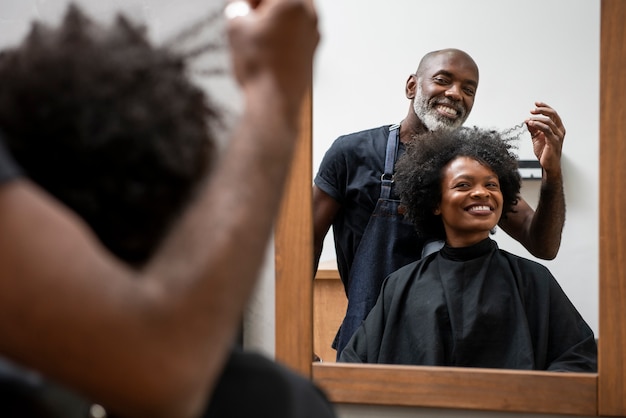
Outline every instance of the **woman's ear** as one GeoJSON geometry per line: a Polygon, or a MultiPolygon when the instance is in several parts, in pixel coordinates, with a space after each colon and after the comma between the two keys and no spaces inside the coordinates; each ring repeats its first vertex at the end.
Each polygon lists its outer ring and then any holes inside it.
{"type": "Polygon", "coordinates": [[[439,206],[437,206],[434,210],[433,212],[435,216],[436,214],[437,216],[441,214],[441,211],[439,206]]]}

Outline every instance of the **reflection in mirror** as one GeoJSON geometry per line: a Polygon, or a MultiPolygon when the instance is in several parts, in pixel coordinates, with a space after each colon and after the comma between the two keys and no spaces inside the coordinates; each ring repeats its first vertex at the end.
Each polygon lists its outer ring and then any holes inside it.
{"type": "MultiPolygon", "coordinates": [[[[565,292],[597,335],[598,205],[596,190],[598,181],[598,76],[599,0],[573,6],[566,0],[507,2],[488,0],[447,2],[445,14],[436,3],[412,0],[372,3],[365,7],[356,0],[337,2],[322,0],[317,2],[324,36],[317,57],[313,90],[313,131],[314,153],[313,170],[315,174],[322,157],[334,139],[344,134],[399,122],[406,115],[409,103],[403,93],[407,76],[414,72],[422,55],[429,51],[449,47],[461,48],[472,56],[480,68],[480,82],[473,109],[466,124],[506,130],[525,120],[537,99],[548,103],[558,111],[567,130],[561,163],[564,177],[567,206],[567,217],[560,252],[554,261],[536,260],[549,268],[565,292]]],[[[326,362],[334,360],[334,351],[329,346],[345,311],[345,298],[334,267],[334,245],[330,233],[325,242],[315,289],[315,351],[326,362]]],[[[535,259],[522,246],[502,231],[497,231],[493,237],[501,248],[526,258],[535,259]]],[[[539,180],[523,181],[522,196],[531,206],[536,207],[540,186],[539,180]]],[[[523,160],[535,159],[529,134],[521,136],[518,153],[523,160]]]]}
{"type": "Polygon", "coordinates": [[[442,131],[423,135],[409,146],[396,165],[394,184],[406,210],[406,215],[420,232],[447,241],[442,249],[396,271],[382,284],[381,297],[343,350],[339,359],[343,362],[453,366],[560,371],[597,372],[597,351],[594,335],[548,271],[536,263],[498,249],[490,234],[502,216],[508,213],[515,205],[521,182],[511,139],[490,129],[466,129],[453,132],[442,131]]]}

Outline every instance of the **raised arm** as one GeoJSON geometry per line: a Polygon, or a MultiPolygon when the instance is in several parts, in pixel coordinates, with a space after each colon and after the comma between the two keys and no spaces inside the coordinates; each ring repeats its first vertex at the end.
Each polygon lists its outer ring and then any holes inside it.
{"type": "Polygon", "coordinates": [[[319,263],[319,261],[323,247],[323,243],[327,233],[336,215],[340,208],[340,204],[333,198],[315,185],[313,187],[313,201],[314,245],[314,267],[316,273],[319,263]]]}
{"type": "Polygon", "coordinates": [[[510,235],[521,243],[530,253],[536,257],[549,260],[555,258],[560,247],[562,232],[565,220],[565,202],[561,164],[561,153],[566,130],[557,112],[548,105],[542,102],[535,102],[536,108],[531,111],[534,116],[528,119],[526,123],[532,138],[534,151],[543,169],[543,174],[538,206],[534,211],[524,200],[520,199],[515,213],[508,215],[506,220],[501,221],[500,226],[510,235]]]}
{"type": "Polygon", "coordinates": [[[220,163],[150,263],[139,273],[119,262],[104,250],[84,223],[34,185],[25,180],[14,180],[0,187],[0,334],[0,352],[80,391],[100,403],[128,417],[193,417],[203,408],[223,366],[259,270],[281,196],[297,134],[301,101],[310,81],[313,54],[319,38],[315,12],[305,0],[251,1],[252,13],[230,20],[228,28],[235,74],[245,96],[244,114],[220,163]]]}

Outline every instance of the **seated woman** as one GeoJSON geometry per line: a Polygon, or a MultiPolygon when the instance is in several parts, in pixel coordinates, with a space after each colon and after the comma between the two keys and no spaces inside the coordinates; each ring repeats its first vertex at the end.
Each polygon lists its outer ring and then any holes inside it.
{"type": "Polygon", "coordinates": [[[342,352],[339,361],[350,362],[588,372],[597,371],[597,348],[593,333],[546,267],[500,249],[489,236],[501,217],[511,211],[519,193],[521,181],[511,143],[496,132],[466,127],[454,133],[435,133],[412,143],[398,162],[395,176],[396,186],[410,219],[419,233],[446,240],[441,250],[396,271],[385,280],[376,305],[342,352]]]}

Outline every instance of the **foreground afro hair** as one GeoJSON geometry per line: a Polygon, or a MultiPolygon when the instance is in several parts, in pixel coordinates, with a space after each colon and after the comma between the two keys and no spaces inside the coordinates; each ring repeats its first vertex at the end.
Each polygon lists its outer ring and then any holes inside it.
{"type": "Polygon", "coordinates": [[[186,75],[184,60],[168,50],[151,46],[142,29],[120,15],[110,27],[97,24],[84,15],[76,6],[70,6],[60,26],[56,29],[36,22],[22,44],[0,53],[0,126],[9,149],[28,176],[79,214],[94,230],[103,243],[117,255],[132,263],[140,264],[148,258],[210,165],[216,151],[213,128],[221,119],[202,91],[191,83],[186,75]]]}
{"type": "Polygon", "coordinates": [[[439,205],[442,197],[441,188],[444,167],[455,158],[463,156],[472,158],[489,168],[498,176],[504,201],[502,216],[512,211],[517,202],[521,184],[516,155],[512,152],[513,146],[510,139],[504,137],[496,131],[476,128],[462,128],[453,132],[432,132],[416,138],[407,145],[406,153],[399,158],[396,166],[395,181],[396,190],[406,210],[406,216],[414,225],[419,235],[429,238],[445,239],[445,230],[440,216],[433,213],[439,205]]]}

